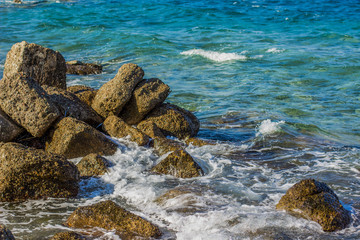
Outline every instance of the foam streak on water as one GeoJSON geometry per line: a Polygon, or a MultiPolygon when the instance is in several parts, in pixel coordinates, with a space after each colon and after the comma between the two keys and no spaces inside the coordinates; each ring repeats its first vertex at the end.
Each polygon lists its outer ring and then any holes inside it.
{"type": "Polygon", "coordinates": [[[240,55],[236,53],[224,53],[212,51],[207,51],[200,49],[192,49],[194,50],[190,50],[186,51],[180,53],[183,55],[187,55],[191,56],[194,55],[198,55],[216,62],[224,62],[234,60],[241,60],[243,61],[247,59],[248,58],[244,55],[240,55]]]}

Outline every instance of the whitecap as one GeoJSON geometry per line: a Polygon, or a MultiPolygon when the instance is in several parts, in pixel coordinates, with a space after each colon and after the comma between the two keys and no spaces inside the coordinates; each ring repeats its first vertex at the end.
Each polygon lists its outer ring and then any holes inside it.
{"type": "Polygon", "coordinates": [[[194,55],[198,55],[216,62],[222,62],[234,60],[243,60],[241,61],[247,60],[247,57],[245,55],[241,55],[236,53],[225,53],[213,51],[208,51],[200,49],[192,49],[194,50],[190,50],[182,52],[181,51],[181,55],[187,55],[191,56],[194,55]]]}
{"type": "Polygon", "coordinates": [[[256,136],[263,135],[269,135],[277,132],[281,129],[280,126],[281,125],[285,123],[284,121],[274,122],[273,122],[269,119],[262,121],[257,130],[256,136]]]}
{"type": "Polygon", "coordinates": [[[270,53],[280,53],[286,51],[284,49],[272,48],[269,49],[265,52],[270,53]]]}

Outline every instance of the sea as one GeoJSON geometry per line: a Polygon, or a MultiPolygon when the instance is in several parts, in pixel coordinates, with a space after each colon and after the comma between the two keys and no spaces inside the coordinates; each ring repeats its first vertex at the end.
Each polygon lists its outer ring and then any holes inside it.
{"type": "MultiPolygon", "coordinates": [[[[166,101],[180,106],[193,112],[201,122],[198,138],[215,141],[216,145],[198,147],[190,145],[187,150],[204,170],[205,176],[189,179],[179,179],[171,176],[150,174],[149,169],[161,160],[150,147],[140,147],[126,139],[114,139],[119,147],[115,155],[106,157],[112,164],[109,172],[101,177],[81,180],[79,197],[72,199],[31,200],[19,203],[0,203],[0,223],[8,227],[17,239],[48,239],[58,232],[70,230],[63,223],[76,208],[110,199],[126,209],[156,224],[163,233],[161,239],[197,240],[256,239],[360,239],[360,0],[238,0],[140,0],[136,1],[118,0],[25,1],[21,4],[0,0],[0,77],[3,71],[6,55],[13,44],[23,41],[34,43],[59,51],[67,61],[76,60],[102,64],[103,74],[83,76],[67,75],[67,86],[81,84],[99,88],[113,77],[124,63],[137,63],[145,72],[145,78],[159,78],[171,87],[171,93],[166,101]],[[351,212],[352,223],[346,228],[332,233],[324,232],[318,223],[276,210],[275,206],[288,189],[296,183],[309,177],[325,183],[337,194],[345,208],[351,212]],[[180,194],[163,195],[174,189],[180,194]]],[[[97,239],[120,239],[113,230],[93,229],[90,233],[97,239]]]]}

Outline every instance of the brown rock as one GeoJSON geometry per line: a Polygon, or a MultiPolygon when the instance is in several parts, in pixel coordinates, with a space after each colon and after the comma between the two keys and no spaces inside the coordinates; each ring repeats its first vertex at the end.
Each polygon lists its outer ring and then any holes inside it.
{"type": "Polygon", "coordinates": [[[3,225],[0,225],[0,240],[15,240],[14,236],[13,236],[12,232],[3,225]]]}
{"type": "Polygon", "coordinates": [[[81,159],[81,160],[77,165],[81,177],[90,177],[99,176],[105,174],[110,166],[110,164],[107,159],[97,154],[92,153],[88,155],[81,159]]]}
{"type": "Polygon", "coordinates": [[[93,100],[97,92],[97,90],[93,89],[93,88],[82,85],[74,85],[76,86],[71,86],[67,88],[67,92],[68,91],[76,95],[80,100],[86,104],[91,107],[93,100]]]}
{"type": "Polygon", "coordinates": [[[120,115],[119,116],[127,123],[131,125],[136,124],[143,120],[147,113],[148,113],[157,106],[162,103],[166,99],[170,92],[169,86],[164,83],[159,79],[153,78],[155,79],[150,79],[141,81],[136,87],[129,102],[125,105],[120,115]]]}
{"type": "Polygon", "coordinates": [[[276,206],[277,209],[284,210],[295,213],[295,214],[307,219],[310,219],[318,223],[322,226],[323,230],[329,232],[343,229],[351,222],[350,213],[345,209],[343,207],[335,193],[324,183],[319,182],[313,179],[306,179],[297,183],[289,189],[276,206]]]}
{"type": "Polygon", "coordinates": [[[61,232],[54,235],[50,240],[86,240],[87,238],[75,232],[69,231],[67,232],[61,232]]]}
{"type": "Polygon", "coordinates": [[[84,103],[75,95],[65,90],[60,89],[52,87],[44,86],[44,90],[46,91],[49,96],[51,101],[57,106],[61,113],[63,117],[71,117],[80,120],[89,124],[95,127],[102,123],[103,121],[100,115],[99,115],[90,107],[84,103]]]}
{"type": "Polygon", "coordinates": [[[114,116],[109,116],[104,122],[102,126],[104,131],[112,137],[121,138],[128,136],[130,136],[132,141],[136,142],[139,146],[143,146],[148,144],[149,142],[149,137],[135,128],[132,127],[124,122],[121,118],[114,116]]]}
{"type": "Polygon", "coordinates": [[[102,67],[100,64],[88,63],[82,63],[84,62],[73,60],[75,61],[72,61],[66,62],[67,74],[82,75],[98,74],[102,73],[102,67]]]}
{"type": "Polygon", "coordinates": [[[24,130],[24,129],[20,127],[14,122],[1,110],[0,111],[0,142],[8,142],[14,139],[21,134],[24,130]]]}
{"type": "Polygon", "coordinates": [[[172,152],[178,150],[185,150],[185,146],[186,147],[183,143],[173,140],[165,138],[155,138],[153,142],[154,148],[157,154],[161,156],[169,152],[172,152]]]}
{"type": "Polygon", "coordinates": [[[15,201],[31,199],[37,199],[49,197],[65,198],[77,196],[78,191],[79,173],[75,165],[59,155],[49,154],[42,150],[26,147],[17,143],[7,143],[0,147],[0,201],[15,201]]]}
{"type": "Polygon", "coordinates": [[[66,65],[63,56],[58,52],[33,43],[30,44],[24,41],[19,43],[14,44],[8,54],[5,62],[3,78],[7,78],[11,79],[21,72],[24,76],[32,78],[41,85],[47,85],[59,88],[66,89],[66,65]]]}
{"type": "Polygon", "coordinates": [[[184,150],[176,150],[154,167],[151,170],[152,172],[160,174],[166,174],[174,176],[180,178],[187,178],[198,177],[204,175],[204,173],[200,166],[194,161],[190,154],[189,154],[184,150]]]}
{"type": "Polygon", "coordinates": [[[23,127],[35,137],[41,137],[52,124],[60,115],[60,113],[56,106],[52,103],[46,92],[36,82],[29,78],[18,75],[17,77],[9,78],[3,78],[0,82],[0,108],[13,120],[19,125],[23,127]]]}
{"type": "Polygon", "coordinates": [[[165,138],[165,137],[161,131],[156,125],[156,124],[151,121],[143,121],[137,125],[137,129],[154,139],[157,138],[165,138]]]}
{"type": "Polygon", "coordinates": [[[144,121],[151,121],[155,123],[159,129],[160,128],[164,135],[169,136],[167,135],[178,137],[176,138],[183,139],[188,137],[192,137],[196,135],[199,129],[200,125],[199,121],[193,114],[186,110],[174,105],[166,103],[161,105],[150,112],[144,121]]]}
{"type": "Polygon", "coordinates": [[[144,75],[143,71],[140,67],[135,64],[128,63],[130,64],[124,64],[119,70],[116,76],[111,80],[103,85],[98,91],[93,101],[92,107],[96,111],[103,117],[105,118],[111,115],[118,115],[121,111],[124,106],[130,99],[133,91],[135,87],[142,79],[144,75]]]}
{"type": "Polygon", "coordinates": [[[67,220],[66,223],[67,226],[75,228],[81,228],[98,227],[103,228],[109,230],[115,229],[117,234],[123,239],[132,239],[138,236],[146,238],[157,238],[162,234],[158,227],[138,216],[132,213],[127,211],[116,204],[112,201],[108,200],[90,206],[80,207],[75,210],[67,220]]]}
{"type": "Polygon", "coordinates": [[[83,157],[91,153],[97,153],[103,155],[111,155],[115,153],[117,149],[116,143],[114,143],[103,134],[94,128],[87,124],[83,122],[70,117],[66,117],[59,122],[55,127],[54,131],[51,133],[50,138],[46,145],[46,151],[52,153],[61,154],[68,158],[72,158],[83,157]]]}
{"type": "Polygon", "coordinates": [[[194,146],[201,147],[207,145],[215,145],[215,143],[208,141],[197,138],[187,138],[185,141],[187,145],[191,145],[190,144],[194,146]]]}

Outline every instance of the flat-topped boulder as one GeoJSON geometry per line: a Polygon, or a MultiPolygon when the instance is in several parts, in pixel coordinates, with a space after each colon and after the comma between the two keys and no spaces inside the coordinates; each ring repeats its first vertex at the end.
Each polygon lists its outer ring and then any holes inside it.
{"type": "Polygon", "coordinates": [[[115,229],[117,234],[123,239],[137,239],[138,237],[147,239],[160,237],[162,234],[159,228],[153,224],[146,220],[122,208],[113,202],[108,200],[89,206],[80,207],[76,209],[66,221],[66,225],[73,228],[85,228],[98,227],[106,229],[111,230],[115,229]]]}
{"type": "Polygon", "coordinates": [[[92,153],[82,158],[78,164],[77,165],[81,177],[96,177],[105,174],[110,166],[110,162],[105,158],[98,154],[96,154],[92,153]]]}
{"type": "Polygon", "coordinates": [[[343,229],[347,227],[351,220],[350,213],[342,205],[337,196],[325,183],[319,182],[313,179],[307,179],[299,182],[292,186],[280,200],[276,207],[278,210],[285,210],[302,217],[316,222],[320,224],[325,232],[329,232],[343,229]]]}
{"type": "Polygon", "coordinates": [[[29,199],[38,199],[50,197],[59,198],[67,198],[76,196],[79,188],[78,184],[79,178],[79,173],[75,165],[67,160],[63,156],[47,153],[43,150],[36,149],[27,147],[17,143],[5,143],[0,148],[0,201],[21,201],[29,199]]]}
{"type": "Polygon", "coordinates": [[[0,225],[0,240],[15,240],[14,236],[13,236],[12,232],[3,225],[0,225]]]}
{"type": "Polygon", "coordinates": [[[87,240],[88,238],[75,232],[69,231],[65,232],[56,233],[50,240],[87,240]]]}
{"type": "Polygon", "coordinates": [[[80,61],[74,60],[72,61],[71,61],[66,62],[66,64],[67,74],[82,75],[98,74],[102,73],[102,65],[93,63],[85,63],[80,61]]]}
{"type": "Polygon", "coordinates": [[[24,76],[32,78],[41,85],[47,85],[59,88],[66,89],[66,65],[63,56],[58,52],[53,50],[33,43],[28,43],[22,40],[22,42],[14,44],[7,55],[4,67],[3,77],[11,79],[21,72],[24,76]]]}
{"type": "Polygon", "coordinates": [[[164,83],[159,79],[153,78],[154,79],[149,79],[141,81],[136,87],[128,103],[124,107],[120,115],[119,116],[127,123],[131,125],[136,124],[143,120],[147,113],[148,113],[153,109],[160,104],[165,101],[170,92],[169,86],[164,83]]]}
{"type": "Polygon", "coordinates": [[[56,106],[50,99],[48,95],[41,86],[36,83],[33,79],[25,77],[19,74],[10,78],[3,78],[0,82],[0,108],[16,123],[24,128],[35,137],[41,137],[61,115],[60,112],[56,106]]]}
{"type": "Polygon", "coordinates": [[[133,91],[136,85],[142,80],[144,75],[144,71],[138,66],[135,64],[129,63],[123,65],[118,71],[115,77],[111,80],[103,85],[98,91],[93,101],[92,106],[95,111],[103,117],[105,118],[111,115],[118,115],[121,111],[125,105],[130,99],[133,91]]]}
{"type": "Polygon", "coordinates": [[[60,122],[55,125],[54,129],[50,135],[49,141],[47,142],[45,150],[51,153],[61,154],[70,159],[71,158],[83,157],[89,154],[94,153],[105,155],[112,155],[116,152],[117,148],[116,144],[114,143],[102,133],[89,125],[79,120],[69,117],[65,117],[60,122]]]}
{"type": "Polygon", "coordinates": [[[83,102],[89,106],[91,106],[94,98],[97,92],[98,91],[90,87],[82,85],[75,85],[67,88],[67,92],[68,91],[74,94],[83,102]]]}
{"type": "Polygon", "coordinates": [[[19,126],[12,120],[0,109],[0,142],[7,142],[11,141],[21,134],[24,130],[24,129],[19,126]]]}

